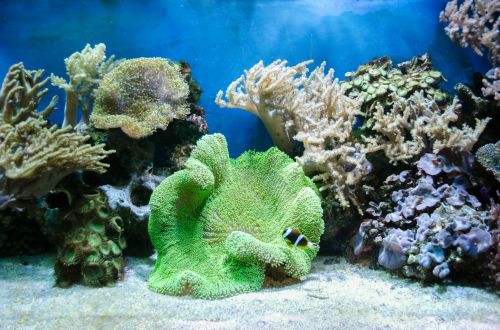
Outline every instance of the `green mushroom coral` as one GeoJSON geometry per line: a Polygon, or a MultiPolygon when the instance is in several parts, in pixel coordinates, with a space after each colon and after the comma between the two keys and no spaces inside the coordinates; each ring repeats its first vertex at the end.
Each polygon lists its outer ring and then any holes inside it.
{"type": "Polygon", "coordinates": [[[165,129],[173,119],[183,119],[188,115],[190,110],[187,104],[187,100],[189,92],[189,87],[183,76],[179,65],[164,58],[138,58],[123,61],[103,77],[97,90],[93,111],[90,120],[96,127],[102,129],[119,128],[129,136],[136,139],[146,137],[154,133],[155,129],[165,129]]]}
{"type": "Polygon", "coordinates": [[[155,268],[149,280],[149,289],[160,293],[175,295],[191,294],[198,298],[213,299],[259,290],[263,286],[267,268],[284,272],[289,277],[298,279],[310,272],[311,262],[317,252],[318,248],[301,248],[293,245],[282,236],[283,229],[290,228],[300,230],[312,243],[318,243],[324,228],[320,198],[314,183],[305,176],[300,166],[277,148],[272,148],[265,152],[247,152],[234,160],[229,158],[226,141],[223,135],[213,134],[201,138],[186,164],[186,168],[168,177],[154,190],[150,201],[151,213],[148,226],[150,237],[158,255],[155,268]]]}

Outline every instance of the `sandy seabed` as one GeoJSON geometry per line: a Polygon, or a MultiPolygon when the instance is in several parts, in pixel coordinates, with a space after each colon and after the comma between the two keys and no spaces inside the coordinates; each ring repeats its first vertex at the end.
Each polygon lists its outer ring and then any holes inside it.
{"type": "Polygon", "coordinates": [[[208,301],[184,297],[165,296],[149,291],[145,284],[154,264],[152,259],[128,258],[125,279],[114,287],[90,288],[78,285],[67,289],[54,287],[53,268],[54,257],[49,255],[0,259],[0,329],[288,329],[500,329],[500,296],[482,289],[458,286],[436,286],[424,287],[418,283],[392,276],[388,273],[350,264],[340,257],[321,257],[314,260],[312,272],[300,283],[281,288],[266,289],[257,292],[214,301],[208,301]]]}

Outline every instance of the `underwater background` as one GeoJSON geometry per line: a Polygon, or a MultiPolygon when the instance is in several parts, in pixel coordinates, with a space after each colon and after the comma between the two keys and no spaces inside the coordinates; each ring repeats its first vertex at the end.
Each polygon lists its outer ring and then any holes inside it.
{"type": "MultiPolygon", "coordinates": [[[[247,112],[221,109],[213,102],[218,90],[222,89],[261,59],[267,64],[278,58],[287,59],[291,65],[312,58],[317,65],[326,60],[328,68],[334,68],[336,77],[343,79],[345,72],[355,70],[359,65],[377,57],[389,55],[395,63],[410,60],[413,56],[430,52],[433,64],[449,81],[440,86],[450,91],[457,82],[470,82],[474,71],[485,72],[489,68],[488,60],[475,55],[470,48],[462,48],[448,38],[438,17],[447,0],[346,0],[328,1],[324,0],[274,1],[259,0],[195,1],[139,1],[97,0],[75,1],[50,0],[32,1],[0,1],[0,72],[6,72],[11,64],[22,60],[27,68],[44,68],[47,74],[66,75],[63,59],[87,44],[106,43],[108,55],[115,54],[117,58],[164,57],[179,60],[183,59],[190,63],[194,77],[202,88],[200,105],[205,109],[210,133],[219,132],[226,136],[231,157],[236,157],[247,149],[265,150],[273,144],[259,118],[247,112]]],[[[63,111],[56,111],[51,118],[53,122],[62,122],[63,111]]],[[[58,93],[63,100],[63,90],[50,86],[49,96],[58,93]]]]}

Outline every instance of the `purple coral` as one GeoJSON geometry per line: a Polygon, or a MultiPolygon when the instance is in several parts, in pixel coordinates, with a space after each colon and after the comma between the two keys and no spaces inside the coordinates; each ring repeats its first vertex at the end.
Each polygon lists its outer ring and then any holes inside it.
{"type": "Polygon", "coordinates": [[[388,269],[392,270],[400,268],[405,264],[406,260],[406,253],[411,246],[413,245],[414,241],[414,233],[409,230],[404,231],[400,229],[391,229],[388,234],[383,240],[383,247],[379,255],[378,260],[379,264],[388,269]]]}
{"type": "Polygon", "coordinates": [[[478,228],[472,228],[469,233],[459,235],[457,239],[456,244],[467,254],[472,256],[476,256],[480,253],[487,251],[492,245],[492,237],[490,233],[482,229],[478,228]]]}
{"type": "Polygon", "coordinates": [[[356,240],[359,251],[359,246],[374,244],[380,247],[378,262],[381,266],[393,270],[405,267],[401,273],[407,276],[428,280],[445,278],[453,271],[459,269],[470,273],[479,272],[476,267],[458,266],[458,264],[467,264],[488,251],[493,244],[492,235],[488,232],[492,217],[496,214],[494,209],[487,211],[481,211],[482,205],[476,197],[469,192],[471,185],[467,176],[470,167],[457,166],[441,155],[426,154],[415,164],[418,169],[388,176],[382,189],[386,192],[386,199],[378,203],[372,202],[367,212],[369,218],[364,220],[356,240]]]}

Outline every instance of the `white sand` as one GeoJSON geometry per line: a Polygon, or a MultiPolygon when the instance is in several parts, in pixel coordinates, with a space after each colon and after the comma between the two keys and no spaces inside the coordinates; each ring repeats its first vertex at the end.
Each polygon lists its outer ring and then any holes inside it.
{"type": "Polygon", "coordinates": [[[112,288],[91,288],[80,286],[64,289],[54,287],[52,267],[53,256],[43,256],[0,259],[0,329],[235,329],[358,329],[362,328],[377,329],[500,329],[500,298],[496,295],[481,289],[453,286],[448,286],[443,293],[439,286],[423,287],[417,283],[391,276],[387,273],[349,264],[340,258],[318,258],[314,263],[313,272],[301,283],[278,289],[269,289],[216,301],[207,301],[183,297],[166,296],[150,292],[146,287],[146,280],[153,266],[153,260],[129,258],[125,281],[112,288]]]}

